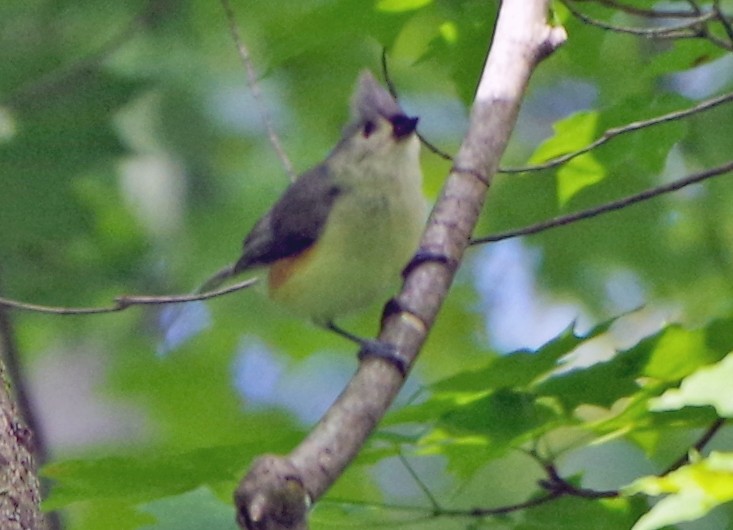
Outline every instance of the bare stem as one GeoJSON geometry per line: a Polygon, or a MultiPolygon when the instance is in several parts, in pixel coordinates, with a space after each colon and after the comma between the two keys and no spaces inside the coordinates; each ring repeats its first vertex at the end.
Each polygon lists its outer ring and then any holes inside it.
{"type": "Polygon", "coordinates": [[[155,296],[141,295],[122,295],[115,298],[113,305],[102,307],[69,307],[51,306],[22,302],[6,298],[0,297],[0,306],[8,308],[48,314],[63,315],[82,315],[112,313],[124,310],[131,306],[150,305],[159,305],[174,304],[205,300],[221,296],[250,287],[257,282],[258,278],[251,278],[227,287],[207,292],[188,295],[155,296]]]}
{"type": "Polygon", "coordinates": [[[291,181],[294,181],[297,176],[291,163],[283,147],[279,137],[275,129],[270,115],[265,104],[258,78],[249,50],[242,39],[238,28],[235,15],[230,4],[229,0],[220,0],[227,18],[231,35],[236,45],[239,56],[247,74],[247,82],[253,97],[257,103],[261,119],[266,129],[269,140],[279,159],[291,181]]]}
{"type": "Polygon", "coordinates": [[[733,93],[728,93],[701,102],[689,108],[676,111],[645,120],[636,121],[622,126],[608,129],[595,141],[582,148],[555,158],[543,163],[529,166],[510,168],[502,168],[498,171],[504,173],[517,173],[543,170],[558,166],[580,155],[588,152],[604,144],[614,138],[622,135],[656,125],[677,120],[709,110],[719,105],[733,101],[733,93]]]}
{"type": "Polygon", "coordinates": [[[637,203],[645,201],[666,193],[676,191],[690,185],[733,171],[733,161],[720,166],[694,174],[673,182],[646,190],[637,194],[633,195],[592,208],[571,214],[560,216],[518,229],[502,232],[493,235],[471,239],[471,245],[475,245],[504,240],[520,236],[535,234],[555,227],[562,226],[610,212],[622,209],[637,203]]]}

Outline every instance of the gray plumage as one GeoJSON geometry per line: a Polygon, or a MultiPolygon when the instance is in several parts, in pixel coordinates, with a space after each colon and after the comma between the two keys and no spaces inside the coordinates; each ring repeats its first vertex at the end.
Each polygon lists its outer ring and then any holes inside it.
{"type": "Polygon", "coordinates": [[[418,119],[407,117],[389,93],[381,87],[369,72],[363,72],[359,79],[358,88],[352,103],[352,122],[344,129],[342,141],[334,148],[325,161],[300,176],[284,193],[272,208],[255,225],[244,241],[243,254],[232,269],[232,274],[237,274],[249,268],[271,264],[278,260],[296,255],[306,249],[318,240],[326,223],[334,201],[343,190],[343,184],[337,183],[327,169],[329,160],[338,157],[341,151],[347,149],[351,138],[368,124],[373,124],[380,117],[393,123],[394,135],[399,138],[414,131],[418,119]]]}
{"type": "Polygon", "coordinates": [[[305,250],[317,240],[324,227],[333,203],[340,192],[340,188],[329,175],[326,166],[321,164],[301,175],[285,192],[269,212],[258,221],[244,241],[243,254],[235,265],[232,273],[236,274],[252,267],[270,264],[280,259],[295,255],[305,250]]]}

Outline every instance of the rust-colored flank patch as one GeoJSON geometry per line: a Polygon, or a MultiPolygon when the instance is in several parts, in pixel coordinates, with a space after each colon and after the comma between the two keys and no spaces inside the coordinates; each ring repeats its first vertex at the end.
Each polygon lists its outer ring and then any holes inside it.
{"type": "Polygon", "coordinates": [[[317,247],[317,242],[307,248],[303,251],[295,255],[278,260],[271,265],[269,270],[268,285],[270,293],[277,291],[281,286],[285,284],[298,269],[304,267],[308,261],[312,258],[314,249],[317,247]]]}

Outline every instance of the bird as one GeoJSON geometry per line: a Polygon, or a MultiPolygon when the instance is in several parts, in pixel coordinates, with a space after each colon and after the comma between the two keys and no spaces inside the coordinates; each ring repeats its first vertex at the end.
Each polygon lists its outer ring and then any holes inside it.
{"type": "Polygon", "coordinates": [[[428,206],[422,190],[422,174],[419,159],[420,143],[416,133],[418,118],[408,116],[388,91],[378,83],[370,71],[364,70],[359,76],[351,107],[352,117],[338,142],[324,160],[302,174],[286,189],[275,203],[255,224],[244,240],[241,255],[233,265],[216,274],[203,288],[210,289],[225,279],[251,271],[265,271],[268,297],[288,311],[359,344],[366,354],[389,356],[382,344],[359,337],[337,326],[337,319],[365,308],[377,300],[397,278],[418,248],[428,206]]]}

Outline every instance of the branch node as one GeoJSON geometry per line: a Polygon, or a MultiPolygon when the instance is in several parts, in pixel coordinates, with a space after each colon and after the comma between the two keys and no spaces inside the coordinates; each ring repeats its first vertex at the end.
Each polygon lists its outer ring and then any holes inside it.
{"type": "Polygon", "coordinates": [[[568,36],[564,26],[554,26],[549,29],[547,36],[537,49],[537,58],[538,62],[541,61],[550,55],[566,42],[568,36]]]}
{"type": "Polygon", "coordinates": [[[289,459],[274,455],[265,455],[256,460],[247,474],[240,483],[235,493],[235,504],[238,510],[237,521],[240,527],[249,530],[307,530],[306,516],[310,503],[310,496],[307,492],[300,477],[300,472],[289,459]]]}

